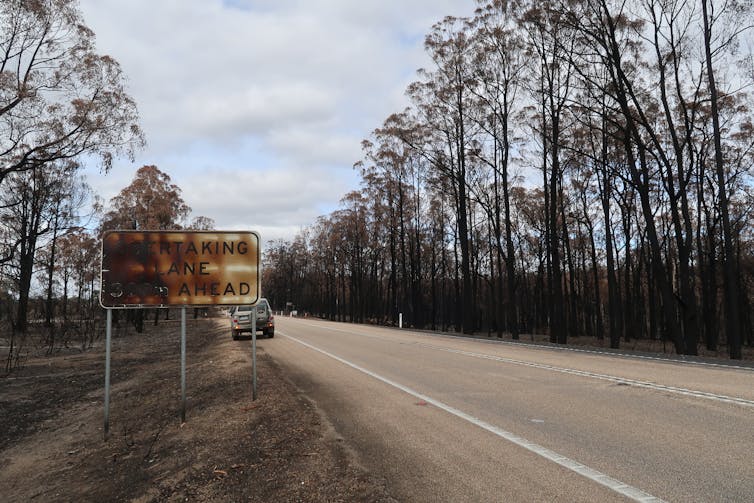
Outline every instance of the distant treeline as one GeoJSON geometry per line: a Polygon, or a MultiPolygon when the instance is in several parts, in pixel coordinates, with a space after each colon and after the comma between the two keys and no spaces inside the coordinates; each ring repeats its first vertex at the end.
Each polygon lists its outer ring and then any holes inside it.
{"type": "Polygon", "coordinates": [[[567,343],[572,336],[604,337],[613,349],[634,337],[669,341],[677,354],[696,354],[702,345],[715,352],[724,344],[731,358],[742,358],[742,347],[754,343],[751,310],[754,263],[752,166],[754,141],[751,107],[751,59],[738,42],[753,23],[750,2],[558,0],[483,2],[473,18],[446,18],[433,27],[424,44],[435,66],[421,71],[407,90],[412,106],[391,116],[363,142],[364,158],[356,166],[362,174],[362,189],[345,195],[340,209],[322,218],[290,242],[274,242],[265,250],[264,291],[275,307],[287,305],[332,319],[397,324],[399,312],[408,326],[468,332],[547,333],[552,342],[567,343]]]}

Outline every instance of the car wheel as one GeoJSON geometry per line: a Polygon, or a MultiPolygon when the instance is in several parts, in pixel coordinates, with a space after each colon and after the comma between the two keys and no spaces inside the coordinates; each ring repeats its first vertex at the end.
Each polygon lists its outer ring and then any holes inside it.
{"type": "Polygon", "coordinates": [[[239,339],[239,335],[238,331],[234,330],[232,330],[232,338],[233,340],[237,340],[239,339]]]}
{"type": "Polygon", "coordinates": [[[274,338],[274,330],[270,330],[269,332],[268,330],[268,337],[270,338],[274,338]]]}

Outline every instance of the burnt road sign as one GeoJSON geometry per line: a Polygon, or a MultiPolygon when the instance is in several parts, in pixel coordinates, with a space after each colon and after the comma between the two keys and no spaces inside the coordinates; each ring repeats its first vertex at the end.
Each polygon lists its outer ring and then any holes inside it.
{"type": "Polygon", "coordinates": [[[105,231],[102,240],[101,281],[100,303],[105,308],[118,308],[160,306],[195,306],[255,304],[260,296],[260,237],[256,232],[224,231],[117,231],[105,231]]]}

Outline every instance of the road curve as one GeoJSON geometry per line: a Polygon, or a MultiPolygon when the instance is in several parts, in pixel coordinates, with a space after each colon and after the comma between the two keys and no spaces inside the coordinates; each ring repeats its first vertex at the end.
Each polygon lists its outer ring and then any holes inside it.
{"type": "Polygon", "coordinates": [[[754,373],[751,369],[617,356],[440,336],[376,327],[277,317],[276,339],[261,342],[268,353],[285,369],[293,382],[316,402],[340,433],[358,452],[367,468],[384,475],[395,497],[407,501],[753,501],[754,480],[754,373]]]}

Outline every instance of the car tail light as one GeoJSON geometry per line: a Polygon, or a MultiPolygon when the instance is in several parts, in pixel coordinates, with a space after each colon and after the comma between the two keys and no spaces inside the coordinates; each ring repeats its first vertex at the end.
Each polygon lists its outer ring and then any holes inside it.
{"type": "Polygon", "coordinates": [[[238,323],[238,319],[234,319],[233,322],[233,323],[237,324],[238,323]]]}

